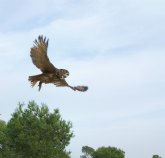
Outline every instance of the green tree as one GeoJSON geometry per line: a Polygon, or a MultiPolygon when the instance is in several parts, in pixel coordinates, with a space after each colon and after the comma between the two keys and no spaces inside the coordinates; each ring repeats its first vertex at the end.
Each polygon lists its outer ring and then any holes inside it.
{"type": "Polygon", "coordinates": [[[124,158],[125,156],[125,152],[120,149],[115,148],[117,147],[112,147],[108,146],[110,147],[101,147],[97,149],[94,153],[94,154],[93,158],[124,158]]]}
{"type": "Polygon", "coordinates": [[[69,158],[69,152],[66,152],[66,146],[69,145],[70,140],[73,136],[73,133],[71,132],[72,124],[62,119],[59,113],[59,110],[57,109],[54,110],[53,113],[50,113],[48,108],[46,104],[42,104],[42,106],[38,106],[34,101],[28,103],[27,109],[26,107],[25,109],[23,104],[19,104],[18,108],[16,110],[12,115],[12,117],[8,123],[7,124],[7,131],[8,145],[10,149],[14,154],[14,157],[19,158],[53,158],[57,157],[64,158],[69,158]]]}
{"type": "Polygon", "coordinates": [[[115,147],[101,147],[95,150],[92,148],[88,146],[83,146],[82,148],[82,152],[85,154],[79,157],[82,158],[124,158],[125,156],[125,152],[120,149],[119,149],[115,147]]]}
{"type": "Polygon", "coordinates": [[[5,121],[1,120],[0,121],[0,149],[2,149],[2,145],[3,146],[6,139],[6,125],[5,121]]]}
{"type": "Polygon", "coordinates": [[[91,157],[92,158],[95,150],[92,148],[88,146],[83,146],[82,148],[82,152],[85,154],[79,157],[83,158],[90,158],[91,157]]]}
{"type": "Polygon", "coordinates": [[[153,157],[151,158],[162,158],[158,155],[153,155],[153,157]]]}
{"type": "Polygon", "coordinates": [[[0,158],[13,158],[13,154],[11,150],[10,152],[9,145],[7,135],[7,126],[5,121],[1,120],[0,121],[0,158]]]}
{"type": "Polygon", "coordinates": [[[125,152],[120,149],[119,149],[115,147],[101,147],[95,150],[92,148],[88,146],[83,146],[82,148],[82,152],[85,154],[79,157],[82,158],[124,158],[125,156],[125,152]]]}
{"type": "Polygon", "coordinates": [[[0,121],[0,158],[4,157],[6,155],[4,155],[6,151],[6,144],[5,146],[6,138],[6,125],[5,121],[1,120],[0,121]]]}

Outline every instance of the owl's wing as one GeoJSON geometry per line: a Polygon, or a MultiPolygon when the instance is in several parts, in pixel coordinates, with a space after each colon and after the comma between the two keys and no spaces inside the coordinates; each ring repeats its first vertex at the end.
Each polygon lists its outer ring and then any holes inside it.
{"type": "Polygon", "coordinates": [[[84,92],[88,90],[88,86],[77,86],[72,88],[74,88],[74,89],[79,91],[84,92]]]}
{"type": "Polygon", "coordinates": [[[70,86],[66,81],[65,79],[61,79],[57,78],[53,80],[55,81],[53,82],[56,86],[57,87],[65,87],[65,86],[69,87],[70,86]]]}
{"type": "Polygon", "coordinates": [[[65,79],[56,79],[55,78],[54,83],[57,87],[65,87],[65,86],[69,87],[75,91],[77,90],[83,92],[87,91],[88,89],[88,87],[86,86],[74,86],[76,87],[71,86],[67,83],[65,79]]]}
{"type": "Polygon", "coordinates": [[[32,59],[33,64],[43,72],[43,73],[52,72],[56,71],[56,69],[54,65],[50,62],[48,57],[47,55],[48,43],[48,39],[44,38],[43,37],[43,36],[39,36],[37,41],[37,38],[34,42],[34,44],[32,48],[31,47],[30,55],[32,59]]]}

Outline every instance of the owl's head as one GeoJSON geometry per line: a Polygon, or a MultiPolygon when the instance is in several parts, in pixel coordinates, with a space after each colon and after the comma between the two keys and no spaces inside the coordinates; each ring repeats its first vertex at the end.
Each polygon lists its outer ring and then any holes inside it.
{"type": "Polygon", "coordinates": [[[64,69],[60,69],[60,78],[63,79],[64,79],[69,76],[69,71],[64,69]]]}

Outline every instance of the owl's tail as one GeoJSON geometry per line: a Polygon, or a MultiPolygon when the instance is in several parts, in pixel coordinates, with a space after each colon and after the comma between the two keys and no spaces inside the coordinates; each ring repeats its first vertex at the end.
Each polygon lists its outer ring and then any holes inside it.
{"type": "Polygon", "coordinates": [[[28,79],[31,83],[31,86],[34,87],[35,86],[37,82],[39,82],[39,86],[38,84],[39,88],[39,92],[40,91],[42,84],[42,76],[44,75],[41,74],[39,75],[31,76],[30,75],[28,79]]]}

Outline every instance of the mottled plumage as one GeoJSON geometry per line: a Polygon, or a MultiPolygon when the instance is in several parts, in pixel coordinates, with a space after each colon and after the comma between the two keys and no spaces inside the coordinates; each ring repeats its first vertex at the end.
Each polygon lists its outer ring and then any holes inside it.
{"type": "Polygon", "coordinates": [[[31,47],[30,55],[32,59],[33,64],[42,71],[42,74],[37,75],[33,76],[29,76],[29,81],[31,82],[32,86],[33,87],[38,81],[39,83],[39,90],[41,89],[42,83],[49,84],[47,83],[52,83],[58,87],[69,87],[74,90],[82,91],[83,92],[87,90],[89,88],[86,86],[78,86],[74,87],[69,85],[66,81],[65,79],[68,75],[69,77],[69,71],[64,69],[59,69],[54,66],[49,60],[47,53],[48,45],[48,39],[45,38],[47,37],[39,36],[37,41],[37,39],[36,39],[32,48],[31,47]]]}

